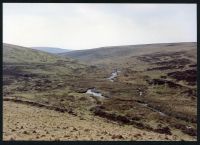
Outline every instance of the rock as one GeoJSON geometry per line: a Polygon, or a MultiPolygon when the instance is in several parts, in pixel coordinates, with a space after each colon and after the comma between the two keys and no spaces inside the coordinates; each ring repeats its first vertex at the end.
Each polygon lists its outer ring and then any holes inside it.
{"type": "Polygon", "coordinates": [[[23,134],[30,134],[26,131],[24,131],[23,134]]]}
{"type": "Polygon", "coordinates": [[[155,129],[156,132],[164,134],[172,135],[171,131],[169,127],[165,127],[161,128],[155,129]]]}
{"type": "Polygon", "coordinates": [[[80,120],[86,120],[82,117],[80,117],[80,120]]]}
{"type": "Polygon", "coordinates": [[[75,127],[71,127],[71,132],[76,131],[78,131],[75,127]]]}
{"type": "Polygon", "coordinates": [[[83,131],[88,132],[90,131],[90,129],[86,129],[83,131]]]}
{"type": "Polygon", "coordinates": [[[63,127],[63,129],[67,129],[69,127],[63,127]]]}
{"type": "Polygon", "coordinates": [[[15,139],[16,138],[12,137],[11,136],[10,141],[14,141],[15,139]]]}
{"type": "Polygon", "coordinates": [[[73,129],[74,131],[78,131],[78,129],[74,127],[73,129]]]}
{"type": "Polygon", "coordinates": [[[66,138],[70,137],[70,135],[65,135],[62,137],[66,138]]]}
{"type": "Polygon", "coordinates": [[[139,134],[135,134],[134,137],[137,137],[135,138],[140,137],[143,135],[139,134]]]}
{"type": "Polygon", "coordinates": [[[115,139],[123,139],[125,138],[121,135],[114,135],[110,138],[115,139]]]}
{"type": "Polygon", "coordinates": [[[41,134],[41,137],[45,137],[44,133],[42,136],[41,134]]]}
{"type": "Polygon", "coordinates": [[[169,140],[168,136],[165,136],[165,139],[168,140],[169,140]]]}
{"type": "Polygon", "coordinates": [[[102,134],[106,134],[104,135],[108,134],[107,131],[103,131],[102,134]]]}

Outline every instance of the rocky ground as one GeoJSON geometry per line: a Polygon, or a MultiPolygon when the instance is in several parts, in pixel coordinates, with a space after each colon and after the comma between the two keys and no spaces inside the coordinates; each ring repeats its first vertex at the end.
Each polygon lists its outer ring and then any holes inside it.
{"type": "Polygon", "coordinates": [[[128,125],[120,125],[102,118],[91,115],[86,115],[83,117],[75,116],[67,113],[63,113],[48,109],[44,108],[39,108],[35,106],[32,106],[9,101],[3,101],[3,140],[66,140],[104,140],[108,141],[113,140],[137,140],[141,141],[146,140],[159,140],[157,141],[164,140],[195,140],[192,137],[185,134],[181,134],[180,136],[174,135],[168,135],[137,129],[132,126],[128,125]]]}

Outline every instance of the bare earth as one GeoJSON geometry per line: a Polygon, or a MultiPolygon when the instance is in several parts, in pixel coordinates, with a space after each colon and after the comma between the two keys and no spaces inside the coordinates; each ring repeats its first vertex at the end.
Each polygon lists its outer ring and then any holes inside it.
{"type": "Polygon", "coordinates": [[[61,113],[43,108],[40,108],[33,106],[26,105],[8,101],[3,101],[3,140],[66,140],[64,141],[71,140],[155,140],[193,140],[195,139],[182,133],[180,136],[172,135],[166,135],[147,131],[138,129],[131,126],[125,125],[120,125],[113,122],[110,122],[102,118],[91,116],[93,115],[84,116],[84,118],[79,118],[81,117],[71,115],[67,113],[61,113]]]}

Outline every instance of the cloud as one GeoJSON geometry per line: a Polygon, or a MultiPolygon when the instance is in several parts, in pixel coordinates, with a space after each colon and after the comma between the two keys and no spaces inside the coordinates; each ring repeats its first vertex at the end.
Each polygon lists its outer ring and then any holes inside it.
{"type": "Polygon", "coordinates": [[[150,43],[180,42],[182,41],[196,41],[197,28],[196,23],[196,4],[58,4],[60,3],[52,4],[21,4],[3,3],[3,42],[32,47],[33,46],[45,46],[58,47],[70,49],[86,49],[100,47],[104,46],[119,45],[141,44],[150,43]]]}

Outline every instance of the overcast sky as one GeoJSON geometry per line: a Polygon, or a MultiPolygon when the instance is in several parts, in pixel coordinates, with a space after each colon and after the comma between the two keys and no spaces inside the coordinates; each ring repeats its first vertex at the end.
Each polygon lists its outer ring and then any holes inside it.
{"type": "Polygon", "coordinates": [[[156,43],[179,42],[196,42],[197,38],[196,4],[61,4],[57,3],[53,4],[48,4],[42,3],[38,4],[16,3],[3,3],[3,42],[29,47],[38,46],[56,47],[70,49],[87,49],[105,46],[128,45],[139,44],[156,43]]]}

